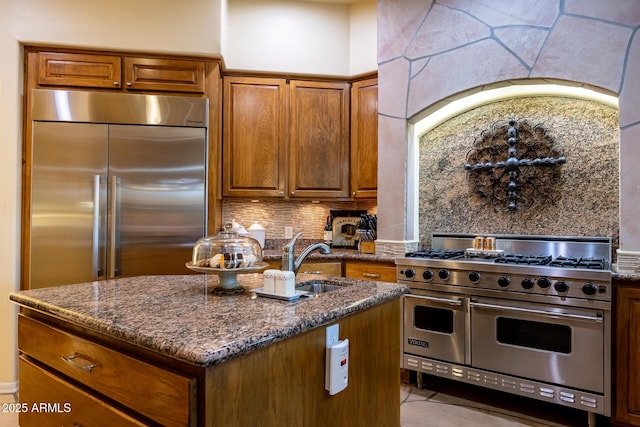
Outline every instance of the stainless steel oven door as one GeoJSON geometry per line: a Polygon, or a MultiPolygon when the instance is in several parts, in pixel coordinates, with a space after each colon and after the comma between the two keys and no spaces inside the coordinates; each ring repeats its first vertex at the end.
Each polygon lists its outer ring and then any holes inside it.
{"type": "Polygon", "coordinates": [[[604,392],[605,371],[604,362],[604,312],[599,310],[510,301],[488,298],[473,298],[470,304],[472,330],[471,335],[472,367],[500,372],[531,379],[574,387],[596,392],[604,392]]]}
{"type": "Polygon", "coordinates": [[[412,294],[406,294],[404,298],[404,310],[403,349],[406,353],[457,363],[464,363],[465,345],[465,320],[464,299],[463,295],[421,291],[412,291],[412,294]]]}

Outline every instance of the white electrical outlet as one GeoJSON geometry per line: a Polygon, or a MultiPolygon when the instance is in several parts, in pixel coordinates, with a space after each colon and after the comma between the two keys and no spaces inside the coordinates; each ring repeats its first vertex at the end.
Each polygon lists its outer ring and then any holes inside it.
{"type": "Polygon", "coordinates": [[[330,347],[338,343],[339,339],[339,324],[333,324],[335,325],[328,326],[326,329],[326,347],[330,347]]]}
{"type": "Polygon", "coordinates": [[[285,239],[289,239],[293,237],[293,230],[291,226],[285,226],[284,229],[284,237],[285,239]]]}

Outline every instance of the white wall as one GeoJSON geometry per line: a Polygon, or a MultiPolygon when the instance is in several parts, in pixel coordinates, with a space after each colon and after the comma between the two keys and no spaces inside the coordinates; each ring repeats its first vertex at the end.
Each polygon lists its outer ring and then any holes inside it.
{"type": "Polygon", "coordinates": [[[343,5],[323,4],[307,2],[248,0],[228,0],[228,24],[227,45],[223,46],[223,54],[227,68],[231,69],[318,74],[328,74],[347,75],[349,71],[349,8],[343,5]]]}
{"type": "Polygon", "coordinates": [[[366,73],[377,70],[377,0],[362,0],[350,6],[350,16],[351,20],[350,27],[350,75],[357,75],[366,73]]]}
{"type": "Polygon", "coordinates": [[[352,4],[340,4],[285,0],[272,1],[256,0],[228,0],[227,30],[222,49],[226,67],[230,69],[324,75],[350,76],[377,70],[376,0],[361,0],[352,4]]]}

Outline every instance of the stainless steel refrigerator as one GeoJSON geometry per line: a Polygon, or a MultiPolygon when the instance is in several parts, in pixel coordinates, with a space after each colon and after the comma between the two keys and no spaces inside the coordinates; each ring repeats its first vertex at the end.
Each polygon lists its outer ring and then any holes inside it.
{"type": "Polygon", "coordinates": [[[32,150],[29,254],[29,289],[126,276],[154,274],[188,274],[185,263],[189,261],[194,242],[206,234],[207,136],[208,101],[200,98],[35,89],[32,93],[33,141],[32,150]]]}

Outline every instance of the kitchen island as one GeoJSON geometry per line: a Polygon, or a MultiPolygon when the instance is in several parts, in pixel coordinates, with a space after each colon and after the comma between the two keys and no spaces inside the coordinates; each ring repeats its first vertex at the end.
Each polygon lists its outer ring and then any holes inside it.
{"type": "MultiPolygon", "coordinates": [[[[399,425],[399,389],[401,296],[407,289],[399,284],[334,278],[342,287],[314,298],[289,301],[260,297],[250,290],[262,285],[262,274],[238,275],[238,281],[247,289],[243,294],[223,296],[210,293],[217,282],[209,275],[145,276],[38,289],[11,294],[9,299],[21,305],[19,326],[21,422],[21,426],[70,424],[91,425],[284,425],[324,426],[345,425],[399,425]],[[348,387],[332,397],[324,388],[326,326],[338,323],[339,339],[350,339],[348,387]],[[46,403],[50,411],[34,411],[33,403],[46,403]]],[[[298,274],[297,282],[319,278],[315,276],[298,274]]]]}

